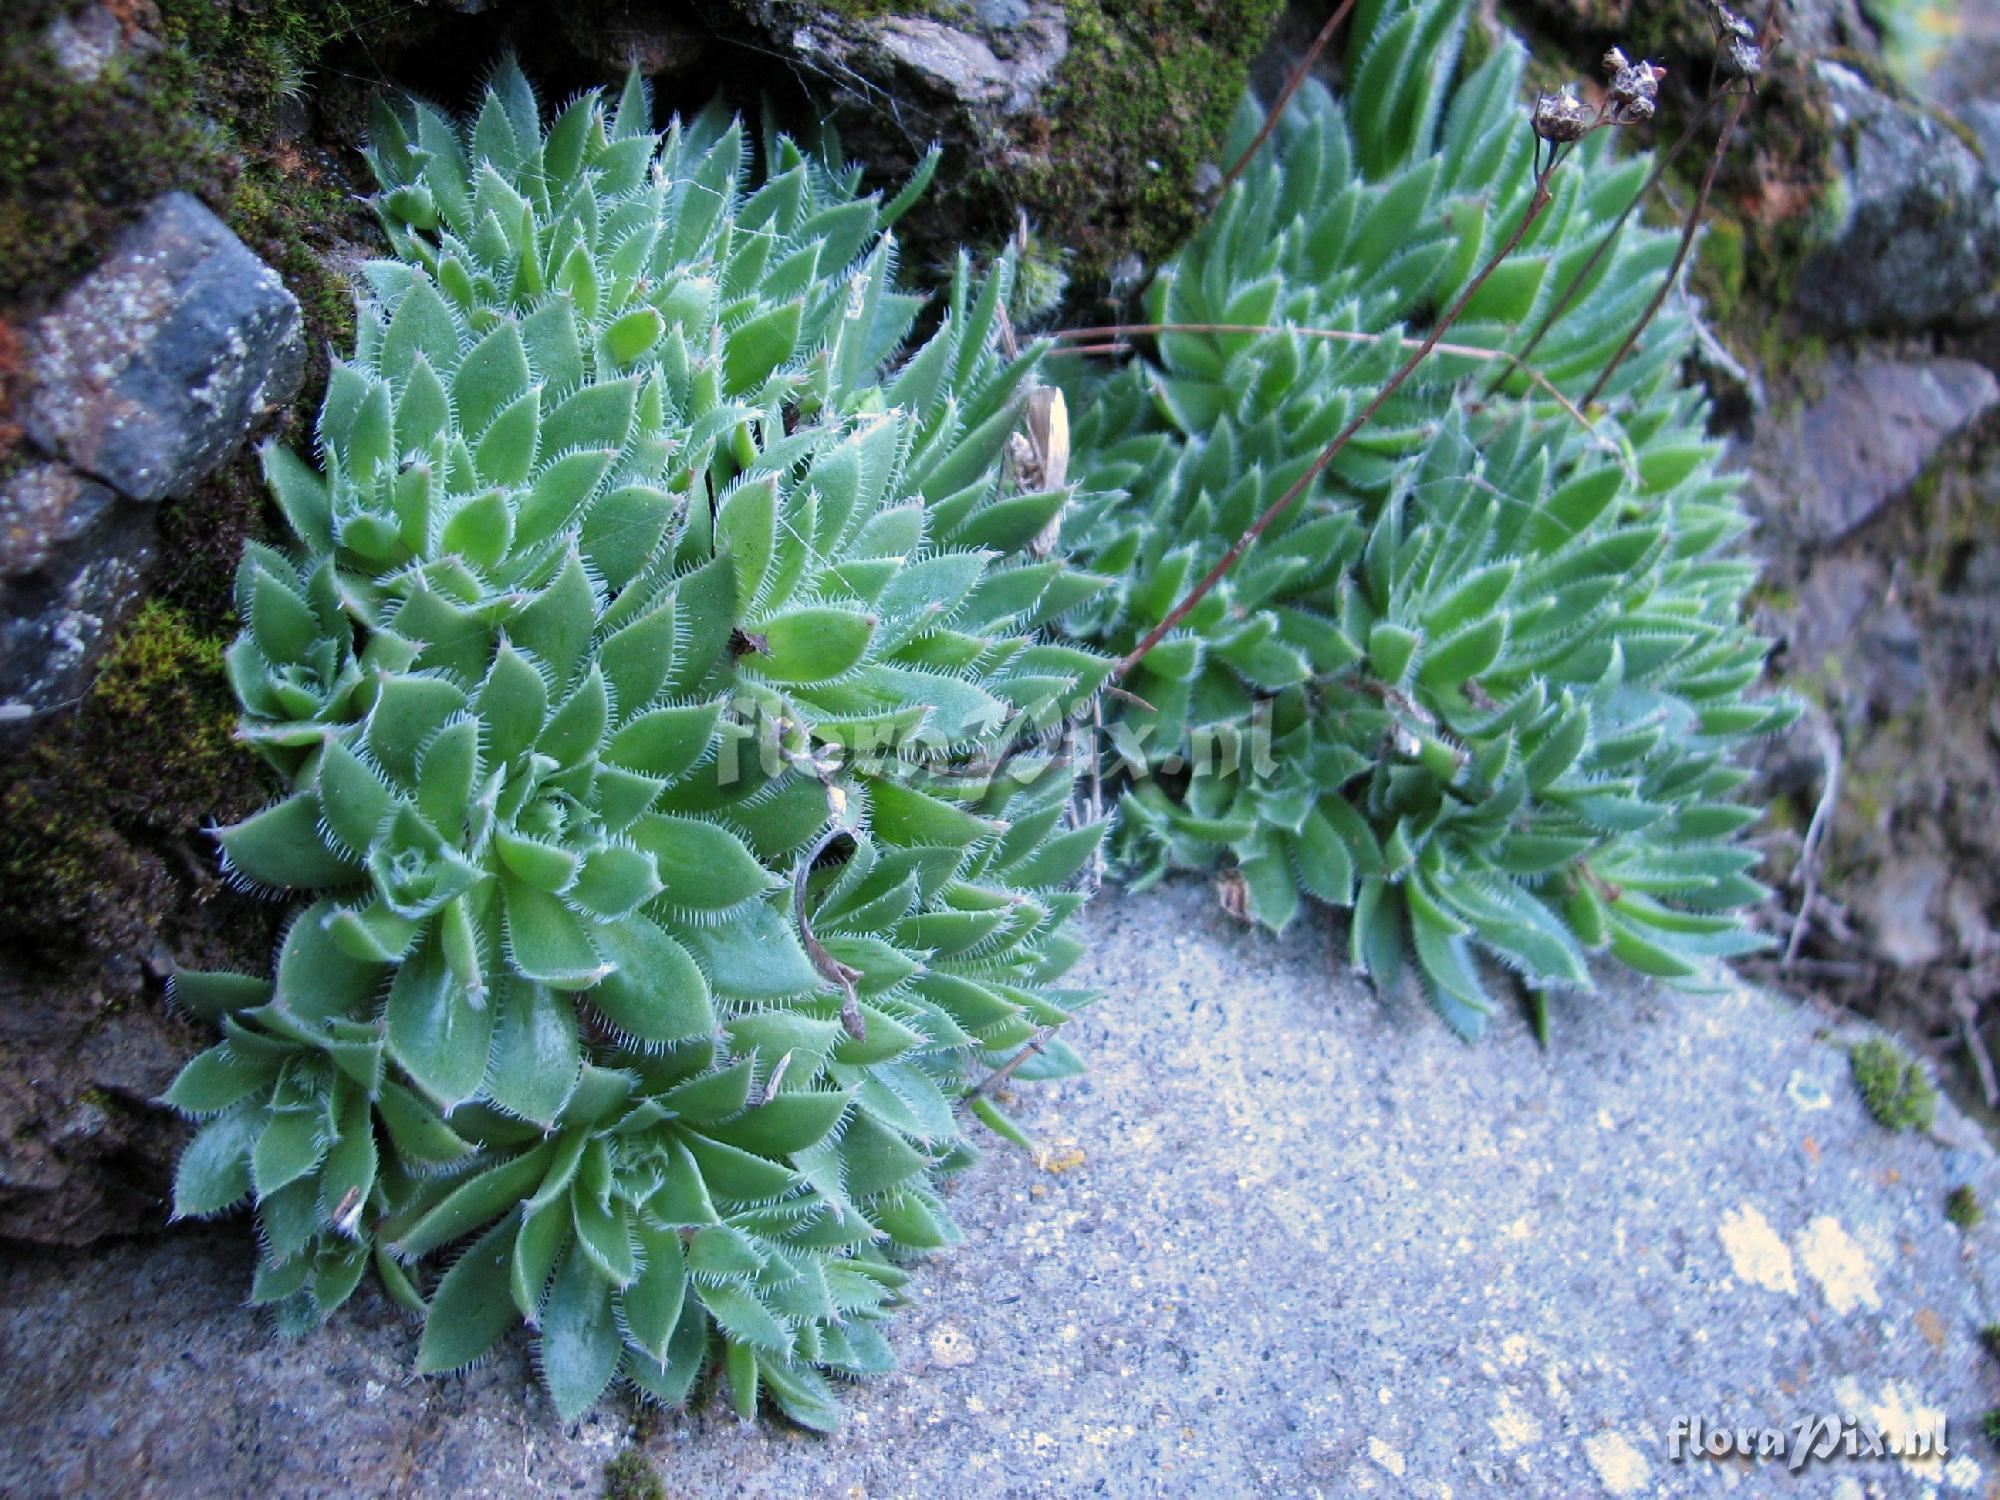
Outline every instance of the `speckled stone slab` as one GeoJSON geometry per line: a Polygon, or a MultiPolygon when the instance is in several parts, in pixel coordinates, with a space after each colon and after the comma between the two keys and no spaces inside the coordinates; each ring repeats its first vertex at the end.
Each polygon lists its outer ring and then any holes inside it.
{"type": "MultiPolygon", "coordinates": [[[[2000,1216],[1967,1232],[1946,1221],[1944,1197],[1961,1184],[2000,1209],[2000,1167],[1983,1139],[1947,1108],[1933,1137],[1888,1135],[1861,1110],[1841,1047],[1814,1011],[1744,990],[1692,997],[1621,985],[1556,1010],[1554,1049],[1545,1056],[1516,1018],[1475,1049],[1461,1045],[1414,1000],[1383,1005],[1330,961],[1324,929],[1304,925],[1278,940],[1234,926],[1197,881],[1138,896],[1106,894],[1087,913],[1091,974],[1109,994],[1078,1031],[1095,1070],[1086,1080],[1025,1091],[1018,1111],[1045,1146],[1039,1162],[998,1144],[953,1199],[969,1244],[922,1274],[894,1334],[905,1372],[852,1392],[845,1431],[822,1440],[771,1423],[745,1428],[717,1405],[657,1422],[645,1449],[673,1496],[1110,1496],[1827,1495],[1991,1494],[2000,1466],[1977,1421],[2000,1398],[2000,1369],[1980,1346],[1979,1328],[2000,1316],[2000,1216]],[[1784,1459],[1672,1459],[1676,1419],[1757,1429],[1847,1413],[1889,1427],[1946,1423],[1949,1459],[1832,1458],[1791,1473],[1784,1459]]],[[[383,1299],[367,1293],[326,1333],[285,1345],[240,1303],[249,1269],[241,1225],[0,1268],[0,1490],[10,1495],[595,1495],[632,1425],[617,1401],[565,1431],[534,1386],[524,1338],[464,1379],[410,1378],[415,1332],[383,1299]]]]}

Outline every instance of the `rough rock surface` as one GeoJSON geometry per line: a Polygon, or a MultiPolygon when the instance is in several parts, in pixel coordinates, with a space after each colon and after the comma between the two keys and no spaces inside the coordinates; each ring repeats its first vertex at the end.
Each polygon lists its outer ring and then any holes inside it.
{"type": "Polygon", "coordinates": [[[2000,384],[1984,366],[1962,359],[1901,360],[1835,358],[1815,375],[1821,394],[1787,416],[1773,420],[1758,436],[1753,462],[1757,476],[1754,493],[1758,510],[1804,548],[1822,548],[1851,534],[1903,494],[1918,479],[1946,441],[2000,402],[2000,384]]]}
{"type": "MultiPolygon", "coordinates": [[[[110,1015],[93,1014],[88,1006],[60,1007],[18,985],[13,976],[0,974],[0,1049],[9,1065],[0,1075],[0,1121],[11,1131],[7,1150],[0,1154],[0,1233],[75,1245],[156,1226],[163,1218],[160,1195],[170,1190],[171,1155],[187,1129],[152,1103],[171,1083],[182,1061],[207,1039],[186,1023],[153,1004],[110,1015]]],[[[116,973],[106,976],[107,988],[124,980],[116,973]]]]}
{"type": "Polygon", "coordinates": [[[1806,829],[1836,778],[1807,929],[1797,951],[1818,993],[1889,1025],[1984,1093],[1988,1076],[1964,1040],[1984,1026],[1986,1050],[1994,1050],[1991,1019],[2000,988],[2000,936],[1993,924],[2000,843],[2000,686],[1992,667],[2000,650],[2000,534],[1994,527],[2000,399],[1990,351],[1979,363],[1885,339],[1767,373],[1781,393],[1757,414],[1739,456],[1751,474],[1745,497],[1763,524],[1756,545],[1768,562],[1764,610],[1778,682],[1814,703],[1812,717],[1760,751],[1756,802],[1771,806],[1765,877],[1784,887],[1772,923],[1785,936],[1806,895],[1798,862],[1806,829]]]}
{"type": "Polygon", "coordinates": [[[154,557],[152,518],[144,508],[121,500],[111,489],[59,463],[35,463],[12,475],[0,488],[0,705],[15,713],[50,708],[74,696],[81,686],[91,653],[110,624],[124,617],[139,597],[154,557]]]}
{"type": "Polygon", "coordinates": [[[780,45],[837,100],[858,108],[857,128],[866,129],[866,117],[886,114],[908,145],[921,145],[936,136],[977,145],[998,139],[1008,118],[1033,110],[1067,52],[1068,32],[1062,6],[1049,0],[991,4],[945,18],[923,14],[849,18],[829,9],[806,12],[767,3],[748,8],[780,45]]]}
{"type": "Polygon", "coordinates": [[[49,23],[45,35],[59,67],[70,77],[80,83],[96,82],[115,63],[159,50],[159,42],[148,33],[124,25],[110,6],[93,4],[73,14],[59,15],[49,23]]]}
{"type": "Polygon", "coordinates": [[[304,354],[299,305],[280,280],[209,210],[186,192],[158,198],[104,259],[35,324],[30,337],[21,427],[43,457],[10,478],[0,496],[0,695],[11,723],[74,698],[98,650],[143,596],[155,549],[151,502],[186,493],[217,466],[262,417],[293,399],[302,381],[304,354]]]}
{"type": "MultiPolygon", "coordinates": [[[[1869,1119],[1814,1012],[1740,988],[1692,998],[1629,986],[1557,1009],[1555,1050],[1544,1056],[1518,1020],[1467,1050],[1413,1000],[1380,1005],[1352,977],[1328,971],[1324,933],[1309,924],[1278,941],[1233,926],[1192,880],[1143,897],[1104,896],[1087,915],[1094,979],[1111,993],[1082,1027],[1090,1077],[1024,1092],[1020,1115],[1045,1144],[1040,1162],[996,1148],[955,1194],[969,1243],[920,1275],[894,1334],[906,1371],[852,1392],[845,1432],[824,1441],[769,1423],[745,1430],[717,1404],[662,1422],[645,1447],[673,1495],[1074,1495],[1802,1494],[1846,1497],[1981,1494],[1997,1464],[1974,1429],[2000,1378],[1977,1333],[2000,1312],[2000,1224],[1960,1231],[1944,1215],[1954,1186],[2000,1202],[2000,1162],[1948,1107],[1934,1138],[1889,1135],[1869,1119]],[[1846,1411],[1890,1427],[1947,1419],[1950,1463],[1836,1459],[1805,1470],[1671,1461],[1667,1443],[1677,1416],[1758,1427],[1846,1411]]],[[[0,1268],[0,1492],[27,1497],[79,1494],[594,1495],[630,1421],[614,1402],[565,1432],[534,1387],[524,1339],[463,1379],[412,1380],[413,1330],[372,1292],[307,1342],[279,1344],[242,1305],[249,1251],[241,1223],[57,1258],[19,1257],[0,1268]]]]}
{"type": "Polygon", "coordinates": [[[713,28],[694,6],[664,6],[644,0],[579,0],[560,9],[559,21],[564,39],[580,53],[612,72],[634,66],[649,77],[682,75],[712,58],[713,28]]]}
{"type": "Polygon", "coordinates": [[[1956,0],[1947,13],[1949,23],[1942,37],[1932,33],[1923,38],[1933,46],[1922,60],[1928,64],[1927,75],[1919,81],[1926,97],[1955,114],[1978,132],[1989,163],[1996,160],[1994,129],[2000,128],[2000,4],[1993,0],[1956,0]]]}
{"type": "Polygon", "coordinates": [[[303,375],[299,305],[280,280],[208,209],[187,193],[171,193],[157,200],[99,267],[70,290],[34,330],[30,374],[33,385],[22,423],[36,444],[139,501],[153,501],[184,492],[218,463],[260,415],[291,400],[303,375]]]}
{"type": "Polygon", "coordinates": [[[1841,223],[1809,257],[1798,280],[1794,309],[1812,323],[1836,332],[1976,325],[1994,314],[1994,282],[2000,277],[2000,184],[1972,148],[1923,110],[1886,98],[1848,67],[1821,59],[1813,67],[1842,133],[1845,212],[1841,223]]]}

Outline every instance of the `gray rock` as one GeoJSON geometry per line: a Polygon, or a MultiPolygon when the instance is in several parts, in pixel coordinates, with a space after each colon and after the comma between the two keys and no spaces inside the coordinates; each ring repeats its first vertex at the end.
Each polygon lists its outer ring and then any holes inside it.
{"type": "Polygon", "coordinates": [[[1037,29],[1043,45],[1013,45],[1003,57],[987,37],[928,17],[888,16],[875,26],[863,45],[878,52],[895,67],[914,75],[925,87],[967,108],[991,108],[1003,115],[1017,115],[1032,109],[1066,52],[1066,31],[1058,7],[1043,7],[1037,29]]]}
{"type": "MultiPolygon", "coordinates": [[[[1978,102],[2000,103],[2000,0],[1955,0],[1947,14],[1949,20],[1942,36],[1927,31],[1924,23],[1939,12],[1905,14],[1906,20],[1931,46],[1919,50],[1918,63],[1928,66],[1925,75],[1912,81],[1929,100],[1949,110],[1979,131],[1983,143],[1988,137],[1974,117],[1978,102]]],[[[1989,163],[1997,159],[1991,145],[1985,147],[1989,163]]]]}
{"type": "Polygon", "coordinates": [[[37,463],[13,475],[0,489],[0,701],[29,712],[48,709],[74,698],[81,690],[99,647],[138,602],[154,558],[153,512],[58,463],[37,463]]]}
{"type": "Polygon", "coordinates": [[[1030,19],[1031,10],[1028,0],[974,0],[973,12],[981,26],[990,30],[1006,30],[1020,27],[1030,19]]]}
{"type": "Polygon", "coordinates": [[[54,54],[57,66],[78,83],[96,82],[114,62],[159,51],[158,39],[134,27],[129,30],[107,5],[92,4],[73,14],[58,15],[46,28],[45,37],[54,54]]]}
{"type": "Polygon", "coordinates": [[[1830,361],[1816,376],[1823,389],[1818,398],[1783,416],[1769,416],[1756,436],[1751,462],[1756,477],[1752,498],[1764,518],[1807,548],[1823,548],[1851,534],[1907,492],[1948,440],[2000,403],[2000,384],[1984,366],[1960,359],[1849,361],[1843,357],[1830,361]]]}
{"type": "Polygon", "coordinates": [[[1945,956],[1946,939],[1937,918],[1940,894],[1952,873],[1936,855],[1919,855],[1895,858],[1855,895],[1856,910],[1870,926],[1876,951],[1900,968],[1919,968],[1945,956]]]}
{"type": "MultiPolygon", "coordinates": [[[[1017,1114],[1044,1145],[1039,1162],[997,1144],[953,1197],[968,1244],[919,1273],[894,1334],[904,1372],[852,1389],[845,1431],[824,1441],[769,1423],[745,1428],[714,1403],[664,1421],[647,1446],[671,1494],[711,1496],[1713,1495],[1978,1495],[1996,1464],[1974,1429],[1993,1392],[1978,1329],[2000,1313],[2000,1220],[1963,1234],[1943,1216],[1950,1184],[2000,1203],[2000,1162],[1947,1105],[1935,1138],[1887,1135],[1861,1110],[1843,1053],[1810,1010],[1740,988],[1672,996],[1629,982],[1556,1009],[1554,1050],[1543,1054],[1517,1018],[1469,1050],[1410,999],[1383,1004],[1329,962],[1316,923],[1275,941],[1229,924],[1206,885],[1188,880],[1143,897],[1104,896],[1087,913],[1093,980],[1111,992],[1078,1028],[1094,1072],[1075,1083],[1022,1089],[1017,1114]],[[1759,1428],[1846,1410],[1871,1421],[1947,1420],[1950,1462],[1834,1461],[1790,1475],[1773,1464],[1673,1462],[1668,1444],[1678,1418],[1759,1428]]],[[[522,1338],[463,1378],[413,1380],[414,1330],[373,1292],[303,1343],[278,1343],[244,1306],[250,1235],[239,1225],[0,1267],[0,1487],[9,1494],[595,1495],[630,1426],[615,1402],[565,1430],[538,1394],[522,1338]]]]}
{"type": "Polygon", "coordinates": [[[226,456],[262,414],[291,400],[302,378],[304,353],[298,304],[282,283],[215,215],[190,195],[175,192],[158,199],[97,268],[71,289],[33,330],[23,426],[39,447],[139,501],[184,493],[226,456]]]}
{"type": "Polygon", "coordinates": [[[1851,69],[1823,60],[1813,65],[1837,124],[1843,131],[1844,219],[1808,259],[1800,275],[1793,308],[1815,325],[1840,332],[1974,326],[1992,316],[2000,267],[2000,209],[1995,180],[1977,154],[1952,132],[1920,110],[1885,97],[1851,69]]]}
{"type": "MultiPolygon", "coordinates": [[[[1816,57],[1843,50],[1863,48],[1872,44],[1875,29],[1871,22],[1876,12],[1868,0],[1785,0],[1781,15],[1784,50],[1801,57],[1816,57]]],[[[1761,22],[1765,6],[1750,0],[1746,3],[1733,3],[1731,8],[1755,23],[1761,22]]],[[[1635,0],[1631,8],[1637,9],[1645,0],[1635,0]]]]}
{"type": "Polygon", "coordinates": [[[780,44],[844,100],[877,112],[888,109],[902,133],[913,143],[936,137],[977,148],[1001,135],[1004,121],[1035,110],[1068,50],[1068,29],[1063,7],[1054,0],[990,0],[987,5],[948,19],[922,15],[892,15],[876,18],[845,17],[830,9],[808,12],[801,21],[798,11],[764,2],[749,8],[780,44]]]}
{"type": "MultiPolygon", "coordinates": [[[[2000,0],[1957,0],[1950,10],[1948,35],[1933,39],[1936,48],[1923,56],[1930,70],[1917,84],[1927,101],[1948,112],[1970,130],[1990,171],[2000,175],[2000,0]]],[[[1920,28],[1927,16],[1921,11],[1910,20],[1920,28]]]]}

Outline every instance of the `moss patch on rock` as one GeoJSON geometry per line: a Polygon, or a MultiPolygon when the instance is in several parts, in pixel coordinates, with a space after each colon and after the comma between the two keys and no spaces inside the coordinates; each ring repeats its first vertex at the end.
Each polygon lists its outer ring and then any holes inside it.
{"type": "Polygon", "coordinates": [[[94,80],[65,73],[47,28],[84,9],[70,0],[29,0],[9,10],[11,39],[0,53],[0,306],[45,296],[88,265],[137,207],[163,191],[202,187],[219,167],[222,156],[192,113],[193,91],[189,58],[175,51],[114,57],[94,80]]]}
{"type": "Polygon", "coordinates": [[[1022,204],[1046,236],[1075,250],[1074,271],[1084,281],[1101,280],[1128,251],[1154,264],[1187,237],[1203,214],[1195,179],[1202,164],[1214,160],[1252,64],[1284,8],[1274,0],[1068,0],[1069,51],[1043,112],[1030,124],[1005,191],[1022,204]]]}
{"type": "MultiPolygon", "coordinates": [[[[206,185],[214,207],[247,244],[278,271],[300,302],[315,359],[328,343],[344,347],[352,337],[352,303],[345,281],[330,267],[330,252],[342,239],[375,237],[347,156],[311,138],[300,127],[308,116],[303,104],[322,55],[348,38],[365,37],[372,48],[394,45],[423,23],[421,8],[405,0],[180,0],[160,0],[163,35],[171,48],[191,61],[193,106],[225,151],[225,165],[206,185]]],[[[316,391],[309,387],[301,402],[309,409],[316,391]]]]}
{"type": "MultiPolygon", "coordinates": [[[[316,135],[305,99],[314,65],[330,47],[366,28],[374,42],[418,8],[403,0],[125,0],[100,7],[73,0],[35,0],[0,49],[0,312],[25,325],[37,307],[100,256],[125,223],[159,193],[182,188],[200,194],[282,277],[304,307],[312,369],[307,396],[324,376],[325,349],[351,335],[351,297],[329,251],[374,233],[336,145],[316,135]],[[94,78],[62,69],[54,28],[92,25],[116,42],[94,78]]],[[[0,759],[0,934],[59,964],[70,954],[149,954],[161,931],[190,922],[215,893],[213,854],[192,841],[200,824],[253,808],[265,793],[256,762],[233,741],[234,706],[221,671],[221,650],[234,629],[230,584],[245,537],[262,533],[266,503],[254,456],[244,453],[185,497],[159,507],[161,590],[112,645],[88,694],[0,759]]]]}
{"type": "Polygon", "coordinates": [[[8,768],[0,801],[0,936],[42,948],[55,961],[72,952],[85,961],[113,948],[130,954],[152,915],[135,899],[168,870],[210,885],[207,856],[186,843],[192,829],[231,808],[254,808],[264,795],[260,766],[234,738],[235,706],[221,668],[226,637],[209,632],[188,611],[156,599],[143,606],[109,651],[91,688],[69,722],[39,735],[8,768]]]}
{"type": "Polygon", "coordinates": [[[639,1446],[630,1446],[604,1464],[604,1500],[667,1500],[667,1491],[654,1466],[639,1446]]]}
{"type": "Polygon", "coordinates": [[[324,267],[321,251],[366,221],[336,158],[292,139],[284,117],[302,98],[314,65],[330,45],[365,30],[375,36],[418,9],[405,0],[121,0],[101,6],[77,0],[33,0],[10,15],[10,40],[0,47],[0,307],[34,307],[92,264],[138,210],[158,194],[183,189],[201,196],[280,272],[301,300],[315,345],[348,330],[347,293],[324,267]],[[106,13],[116,23],[115,42],[96,75],[63,67],[52,26],[105,25],[106,13]]]}
{"type": "MultiPolygon", "coordinates": [[[[1810,74],[1810,61],[1794,46],[1773,53],[1719,173],[1711,201],[1711,225],[1720,223],[1722,244],[1713,229],[1695,274],[1697,289],[1710,298],[1715,324],[1744,352],[1756,347],[1757,333],[1737,330],[1736,313],[1752,313],[1754,325],[1785,306],[1805,255],[1819,236],[1839,180],[1836,133],[1823,91],[1810,74]]],[[[1697,5],[1656,5],[1647,0],[1515,0],[1500,13],[1518,22],[1515,29],[1540,38],[1533,81],[1593,83],[1599,55],[1612,44],[1668,67],[1648,145],[1665,150],[1703,109],[1716,49],[1704,9],[1697,5]]],[[[1668,172],[1666,199],[1649,206],[1649,213],[1679,222],[1706,168],[1726,106],[1719,103],[1668,172]]],[[[1755,18],[1762,7],[1735,7],[1755,18]]]]}
{"type": "Polygon", "coordinates": [[[1865,1107],[1878,1123],[1892,1132],[1910,1129],[1929,1130],[1934,1122],[1937,1099],[1936,1089],[1922,1065],[1888,1040],[1877,1037],[1859,1043],[1850,1052],[1851,1069],[1865,1107]]]}

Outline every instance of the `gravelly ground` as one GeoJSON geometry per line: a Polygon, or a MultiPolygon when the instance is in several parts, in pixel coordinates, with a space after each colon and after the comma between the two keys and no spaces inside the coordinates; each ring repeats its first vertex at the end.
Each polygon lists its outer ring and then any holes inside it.
{"type": "MultiPolygon", "coordinates": [[[[659,1422],[646,1448],[673,1496],[1324,1495],[1900,1495],[2000,1493],[2000,1459],[1975,1428],[2000,1398],[2000,1368],[1979,1347],[1978,1328],[2000,1317],[2000,1216],[1967,1234],[1945,1221],[1944,1195],[1963,1182],[2000,1208],[2000,1164],[1948,1109],[1934,1138],[1889,1136],[1864,1115],[1820,1016],[1746,990],[1694,998],[1626,987],[1560,1014],[1549,1056],[1510,1018],[1479,1048],[1462,1047],[1412,1001],[1385,1007],[1329,963],[1316,927],[1275,940],[1231,925],[1200,882],[1102,899],[1089,912],[1093,978],[1110,996],[1079,1030],[1095,1071],[1085,1080],[1026,1093],[1020,1112],[1046,1145],[1042,1165],[999,1146],[955,1195],[969,1244],[922,1275],[895,1335],[905,1372],[854,1392],[844,1433],[827,1440],[705,1409],[659,1422]],[[1894,1423],[1949,1418],[1950,1462],[1829,1461],[1792,1476],[1778,1463],[1673,1463],[1667,1441],[1677,1415],[1764,1427],[1828,1410],[1894,1423]]],[[[532,1386],[525,1342],[463,1379],[410,1379],[414,1332],[381,1298],[363,1295],[329,1332],[285,1345],[239,1304],[248,1270],[241,1225],[77,1254],[0,1261],[0,1490],[10,1495],[598,1494],[603,1462],[626,1445],[631,1413],[615,1402],[566,1432],[532,1386]]]]}

